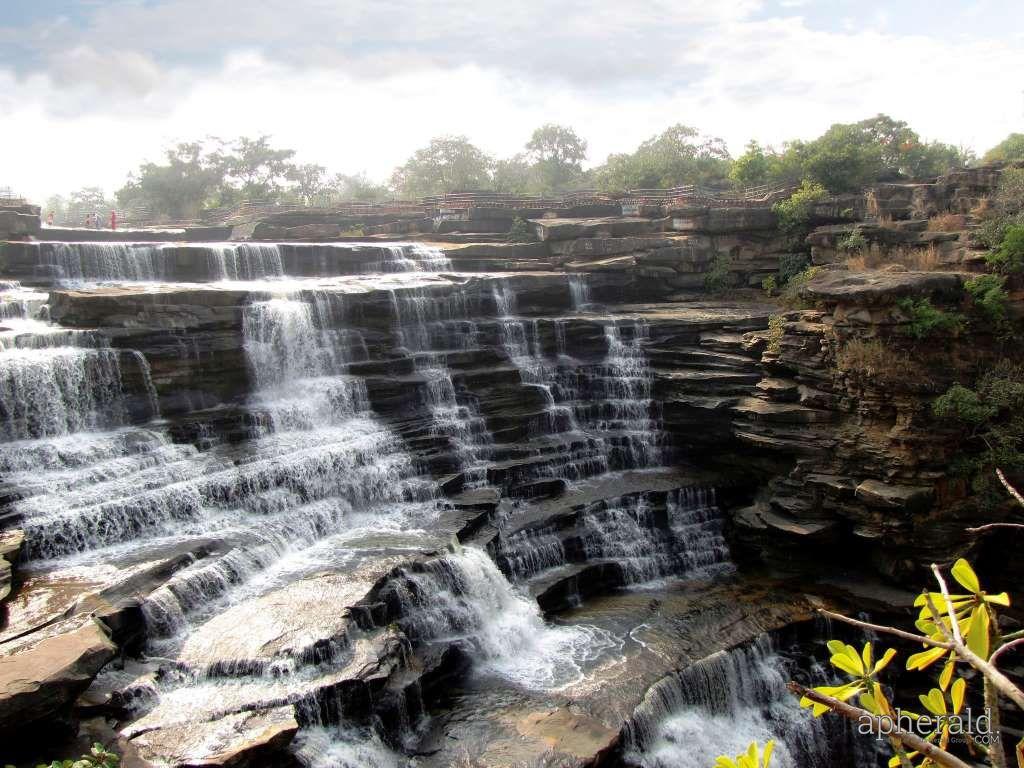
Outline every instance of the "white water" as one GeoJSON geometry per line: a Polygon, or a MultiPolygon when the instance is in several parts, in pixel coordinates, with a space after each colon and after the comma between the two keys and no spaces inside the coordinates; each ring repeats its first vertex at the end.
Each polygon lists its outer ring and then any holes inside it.
{"type": "Polygon", "coordinates": [[[548,690],[568,686],[582,678],[583,665],[618,645],[614,636],[604,630],[586,625],[554,626],[546,624],[535,601],[517,592],[485,552],[466,546],[442,558],[428,562],[423,572],[406,571],[404,581],[394,582],[403,606],[403,617],[399,622],[416,636],[433,640],[464,639],[473,645],[478,662],[477,669],[485,674],[495,674],[528,688],[548,690]]]}
{"type": "Polygon", "coordinates": [[[750,646],[728,652],[720,652],[699,662],[677,678],[665,679],[649,692],[628,733],[627,760],[644,768],[709,768],[719,755],[735,756],[744,752],[752,740],[763,744],[770,739],[777,741],[772,763],[773,768],[829,768],[832,764],[823,720],[813,718],[785,688],[790,676],[767,637],[750,646]]]}

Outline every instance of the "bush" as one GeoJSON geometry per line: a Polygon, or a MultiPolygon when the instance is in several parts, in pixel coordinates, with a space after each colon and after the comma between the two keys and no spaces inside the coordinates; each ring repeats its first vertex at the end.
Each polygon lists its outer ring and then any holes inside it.
{"type": "Polygon", "coordinates": [[[805,179],[799,188],[787,199],[774,204],[773,209],[779,219],[779,226],[782,231],[793,237],[802,237],[806,232],[816,203],[827,197],[827,190],[821,184],[805,179]]]}
{"type": "Polygon", "coordinates": [[[844,344],[837,354],[837,365],[840,370],[880,382],[890,382],[918,377],[915,366],[906,354],[896,351],[878,339],[863,340],[855,339],[844,344]]]}
{"type": "Polygon", "coordinates": [[[535,231],[528,221],[520,217],[516,217],[506,237],[509,242],[533,242],[537,241],[537,236],[535,231]]]}
{"type": "Polygon", "coordinates": [[[992,268],[1004,274],[1016,273],[1024,271],[1024,224],[1012,224],[1005,229],[1001,242],[998,248],[986,255],[986,261],[992,268]]]}
{"type": "Polygon", "coordinates": [[[963,327],[963,318],[959,313],[951,312],[946,312],[935,307],[928,297],[917,300],[908,297],[900,300],[897,305],[909,320],[905,331],[918,340],[926,339],[937,333],[948,333],[957,334],[963,327]]]}
{"type": "Polygon", "coordinates": [[[761,282],[761,287],[767,296],[772,297],[776,295],[778,288],[777,278],[773,275],[770,275],[763,278],[761,282]]]}
{"type": "Polygon", "coordinates": [[[792,253],[788,254],[783,254],[780,259],[778,274],[778,285],[783,288],[791,279],[805,270],[810,265],[810,259],[808,255],[803,253],[792,253]]]}
{"type": "Polygon", "coordinates": [[[965,289],[971,297],[974,304],[996,327],[1003,328],[1007,322],[1007,308],[1009,296],[1004,286],[1006,278],[1002,276],[986,274],[972,278],[965,282],[965,289]]]}
{"type": "Polygon", "coordinates": [[[814,277],[822,271],[822,268],[818,266],[810,266],[788,280],[783,294],[783,297],[788,305],[794,307],[799,307],[804,305],[799,295],[804,286],[814,277]]]}
{"type": "Polygon", "coordinates": [[[730,257],[724,254],[718,254],[714,259],[709,269],[704,276],[704,284],[705,290],[713,293],[717,293],[733,286],[733,278],[730,269],[731,265],[731,261],[730,257]]]}
{"type": "Polygon", "coordinates": [[[862,251],[868,248],[868,242],[860,230],[855,230],[839,240],[837,244],[837,249],[842,252],[851,253],[862,251]]]}
{"type": "Polygon", "coordinates": [[[954,464],[954,471],[971,478],[977,502],[983,509],[990,510],[1003,503],[1003,495],[999,484],[994,475],[994,470],[999,467],[1012,479],[1024,473],[1024,367],[1005,360],[980,377],[974,389],[956,383],[933,403],[932,409],[935,416],[952,424],[959,424],[965,431],[964,449],[954,464]]]}

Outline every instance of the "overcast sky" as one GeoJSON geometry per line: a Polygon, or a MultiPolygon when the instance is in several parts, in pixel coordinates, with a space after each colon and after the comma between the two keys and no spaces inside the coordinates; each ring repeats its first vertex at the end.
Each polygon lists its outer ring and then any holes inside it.
{"type": "Polygon", "coordinates": [[[483,2],[453,0],[2,0],[0,19],[0,183],[34,199],[92,184],[114,191],[143,160],[157,159],[167,144],[197,137],[272,134],[277,144],[295,148],[302,162],[318,162],[334,172],[365,172],[379,180],[434,135],[463,133],[489,153],[505,157],[519,151],[536,125],[550,121],[571,125],[590,142],[588,164],[596,164],[679,121],[725,139],[736,154],[752,136],[768,144],[818,135],[833,122],[853,121],[883,112],[907,121],[925,137],[985,150],[1012,131],[1024,131],[1024,1],[1007,0],[601,0],[483,2]]]}

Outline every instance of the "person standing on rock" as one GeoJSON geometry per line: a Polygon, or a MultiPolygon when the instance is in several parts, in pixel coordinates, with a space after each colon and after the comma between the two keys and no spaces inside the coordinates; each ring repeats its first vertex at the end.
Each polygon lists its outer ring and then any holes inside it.
{"type": "Polygon", "coordinates": [[[111,210],[110,217],[110,230],[116,230],[117,226],[117,215],[116,210],[111,210]]]}
{"type": "Polygon", "coordinates": [[[94,228],[96,229],[100,229],[102,225],[101,224],[101,218],[97,211],[93,214],[94,228]]]}
{"type": "Polygon", "coordinates": [[[54,223],[54,211],[50,210],[47,216],[46,222],[47,226],[52,227],[54,223]]]}
{"type": "Polygon", "coordinates": [[[93,228],[93,214],[87,214],[85,222],[85,227],[90,229],[93,228]]]}

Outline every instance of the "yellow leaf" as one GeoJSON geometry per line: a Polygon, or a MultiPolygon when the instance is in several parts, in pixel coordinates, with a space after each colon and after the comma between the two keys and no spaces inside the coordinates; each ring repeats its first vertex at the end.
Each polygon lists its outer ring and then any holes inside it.
{"type": "Polygon", "coordinates": [[[946,691],[949,687],[955,667],[957,659],[955,653],[951,653],[944,666],[939,678],[940,688],[946,691]]]}
{"type": "Polygon", "coordinates": [[[855,676],[862,676],[864,672],[859,656],[855,661],[846,653],[833,655],[830,660],[833,666],[843,671],[855,676]]]}
{"type": "Polygon", "coordinates": [[[775,744],[774,740],[770,740],[766,742],[766,743],[763,755],[763,763],[762,768],[770,768],[769,765],[770,761],[774,748],[775,744]]]}
{"type": "Polygon", "coordinates": [[[988,610],[985,606],[981,606],[973,612],[969,626],[965,633],[967,646],[976,654],[983,659],[987,660],[989,652],[989,617],[988,610]]]}
{"type": "Polygon", "coordinates": [[[966,683],[963,678],[959,678],[953,683],[951,693],[952,708],[954,714],[960,714],[964,703],[966,690],[966,683]]]}
{"type": "Polygon", "coordinates": [[[870,670],[872,666],[872,642],[866,642],[863,648],[861,656],[863,664],[863,668],[866,670],[870,670]]]}
{"type": "Polygon", "coordinates": [[[842,653],[845,649],[846,645],[842,641],[836,640],[829,640],[826,644],[827,647],[832,654],[842,653]]]}
{"type": "Polygon", "coordinates": [[[969,591],[975,594],[981,592],[981,588],[979,580],[973,569],[965,559],[961,558],[956,561],[951,570],[951,573],[956,581],[969,591]]]}
{"type": "Polygon", "coordinates": [[[946,714],[946,706],[945,699],[941,691],[933,688],[927,695],[920,695],[919,699],[924,707],[933,714],[939,716],[946,714]]]}
{"type": "Polygon", "coordinates": [[[942,657],[948,652],[946,648],[933,647],[919,653],[913,655],[908,658],[906,665],[906,670],[923,670],[942,657]]]}
{"type": "Polygon", "coordinates": [[[1010,603],[1010,599],[1007,592],[1004,592],[993,595],[985,595],[984,600],[987,602],[1009,607],[1010,603]]]}
{"type": "Polygon", "coordinates": [[[731,758],[724,756],[719,756],[714,764],[714,768],[738,768],[736,762],[731,758]]]}
{"type": "Polygon", "coordinates": [[[875,665],[872,671],[873,675],[885,669],[896,655],[896,650],[891,648],[886,650],[882,657],[875,665]]]}

